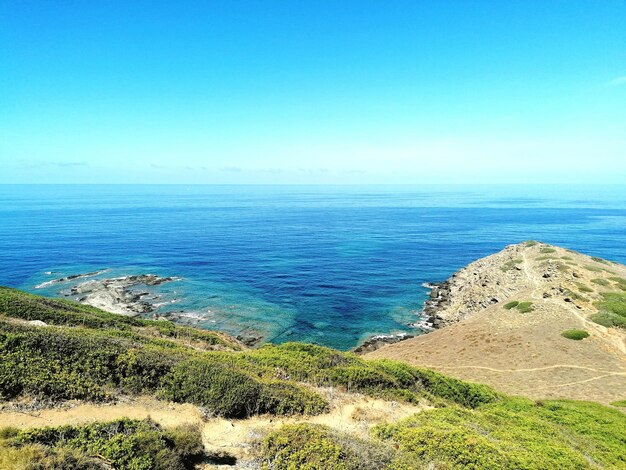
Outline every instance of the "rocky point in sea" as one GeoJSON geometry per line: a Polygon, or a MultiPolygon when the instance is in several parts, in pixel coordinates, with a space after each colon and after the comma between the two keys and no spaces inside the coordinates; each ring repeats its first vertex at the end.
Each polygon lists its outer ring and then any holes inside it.
{"type": "MultiPolygon", "coordinates": [[[[60,293],[79,302],[99,308],[103,310],[118,314],[130,316],[136,316],[156,311],[159,295],[148,291],[146,288],[158,286],[164,283],[175,281],[179,279],[174,277],[163,277],[152,274],[139,274],[120,277],[91,279],[75,284],[63,289],[60,293]]],[[[92,277],[102,274],[105,270],[71,275],[40,284],[35,288],[41,288],[56,284],[66,284],[70,281],[92,277]]]]}

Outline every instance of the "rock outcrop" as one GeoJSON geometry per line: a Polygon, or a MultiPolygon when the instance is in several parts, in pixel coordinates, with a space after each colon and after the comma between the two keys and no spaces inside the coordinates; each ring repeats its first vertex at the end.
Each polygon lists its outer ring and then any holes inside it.
{"type": "Polygon", "coordinates": [[[94,279],[77,284],[65,291],[65,295],[73,298],[80,302],[114,313],[133,316],[154,312],[157,298],[154,294],[137,288],[141,286],[152,287],[176,280],[178,278],[168,277],[161,277],[151,274],[143,274],[104,279],[94,279]]]}

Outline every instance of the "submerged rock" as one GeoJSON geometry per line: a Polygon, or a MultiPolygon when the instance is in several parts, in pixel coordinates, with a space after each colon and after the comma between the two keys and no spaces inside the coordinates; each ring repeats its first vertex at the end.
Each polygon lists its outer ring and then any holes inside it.
{"type": "MultiPolygon", "coordinates": [[[[97,276],[107,271],[105,270],[98,270],[100,271],[86,272],[88,273],[75,274],[60,278],[44,282],[34,287],[37,289],[39,289],[51,286],[57,284],[79,279],[97,276]]],[[[48,275],[52,274],[52,271],[48,271],[44,274],[48,275]]]]}

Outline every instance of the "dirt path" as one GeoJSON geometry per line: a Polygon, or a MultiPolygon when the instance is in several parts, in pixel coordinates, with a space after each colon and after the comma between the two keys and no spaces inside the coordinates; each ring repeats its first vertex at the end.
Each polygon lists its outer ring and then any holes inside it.
{"type": "Polygon", "coordinates": [[[536,301],[542,301],[544,300],[542,295],[538,294],[538,290],[540,289],[539,279],[538,281],[537,276],[530,272],[529,267],[530,263],[527,254],[523,252],[521,255],[523,261],[522,265],[522,269],[525,275],[529,282],[532,286],[531,294],[531,298],[536,301]]]}
{"type": "Polygon", "coordinates": [[[244,460],[253,456],[255,445],[262,436],[286,424],[292,424],[305,422],[325,425],[337,430],[350,433],[362,437],[367,437],[371,428],[378,423],[395,421],[411,415],[424,409],[423,407],[371,398],[359,395],[340,394],[333,401],[331,412],[317,416],[281,418],[280,417],[258,416],[243,420],[236,420],[214,419],[206,423],[203,433],[205,447],[211,452],[228,454],[244,460]]]}
{"type": "Polygon", "coordinates": [[[516,369],[498,369],[489,367],[468,365],[469,366],[446,366],[447,368],[458,369],[466,368],[479,369],[487,370],[495,372],[504,372],[508,373],[513,372],[525,372],[540,371],[558,368],[569,368],[582,369],[597,372],[602,372],[608,375],[626,375],[626,372],[621,372],[605,371],[593,368],[582,366],[566,364],[559,364],[542,367],[530,368],[522,369],[524,368],[516,369]]]}
{"type": "Polygon", "coordinates": [[[8,426],[23,428],[54,426],[65,424],[77,425],[98,421],[108,421],[122,418],[143,419],[150,417],[163,426],[172,427],[187,424],[198,423],[202,421],[202,416],[197,407],[186,404],[177,404],[162,402],[149,397],[140,397],[133,399],[127,398],[115,404],[97,404],[74,402],[63,408],[52,408],[35,411],[22,411],[0,410],[0,428],[8,426]]]}
{"type": "Polygon", "coordinates": [[[337,430],[366,437],[373,426],[379,423],[399,420],[422,410],[426,407],[382,400],[356,394],[341,393],[332,389],[320,389],[329,399],[331,406],[330,412],[317,416],[278,417],[266,415],[240,420],[231,420],[220,418],[204,419],[198,408],[188,404],[175,404],[158,401],[150,397],[126,398],[121,403],[100,405],[85,403],[75,403],[69,407],[47,409],[31,412],[0,410],[0,428],[10,426],[21,428],[83,424],[99,421],[108,421],[125,417],[133,419],[144,419],[149,417],[166,428],[187,424],[196,424],[202,427],[203,442],[207,452],[217,455],[228,455],[240,460],[254,459],[256,452],[256,447],[263,436],[285,424],[292,424],[306,422],[326,425],[337,430]]]}

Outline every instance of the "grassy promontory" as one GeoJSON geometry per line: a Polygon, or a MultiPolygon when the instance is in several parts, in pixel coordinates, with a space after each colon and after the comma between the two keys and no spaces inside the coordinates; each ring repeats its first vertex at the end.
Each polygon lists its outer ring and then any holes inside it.
{"type": "MultiPolygon", "coordinates": [[[[179,326],[166,321],[152,321],[115,315],[69,301],[34,296],[10,288],[0,288],[0,405],[13,409],[35,403],[40,407],[56,406],[70,400],[81,403],[111,403],[122,398],[149,395],[163,401],[192,404],[201,408],[207,427],[217,418],[240,419],[241,427],[254,415],[288,416],[293,424],[268,431],[251,463],[273,469],[310,468],[425,468],[434,463],[439,468],[626,468],[624,457],[626,416],[618,410],[583,402],[535,402],[507,397],[484,385],[465,382],[432,371],[391,360],[366,360],[353,354],[309,344],[289,343],[250,350],[224,334],[179,326]],[[329,389],[351,396],[365,396],[392,403],[419,404],[425,411],[397,422],[382,422],[370,432],[360,436],[319,424],[307,424],[310,416],[327,414],[330,410],[329,389]]],[[[34,429],[3,429],[0,433],[0,468],[117,468],[121,469],[188,468],[207,464],[200,427],[164,428],[150,420],[123,419],[104,423],[70,424],[34,429]]]]}

